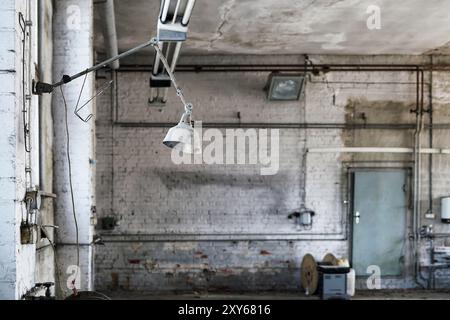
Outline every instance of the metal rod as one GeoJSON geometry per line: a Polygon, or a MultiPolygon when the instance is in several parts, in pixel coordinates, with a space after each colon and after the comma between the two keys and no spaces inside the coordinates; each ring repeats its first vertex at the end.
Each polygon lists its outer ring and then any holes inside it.
{"type": "Polygon", "coordinates": [[[52,85],[53,87],[57,87],[80,77],[86,74],[100,69],[106,67],[111,63],[117,60],[118,60],[135,53],[149,46],[154,46],[156,49],[157,47],[155,44],[155,39],[151,39],[151,40],[135,47],[116,56],[99,63],[89,68],[74,75],[69,77],[69,79],[65,80],[64,79],[52,85]]]}

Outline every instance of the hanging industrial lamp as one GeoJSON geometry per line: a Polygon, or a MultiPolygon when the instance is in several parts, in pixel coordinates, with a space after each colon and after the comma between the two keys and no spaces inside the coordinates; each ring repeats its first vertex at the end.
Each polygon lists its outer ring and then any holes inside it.
{"type": "Polygon", "coordinates": [[[166,136],[163,141],[163,144],[170,148],[181,151],[181,152],[191,154],[197,154],[201,153],[200,137],[197,136],[195,131],[191,124],[190,116],[191,116],[192,109],[191,105],[187,105],[184,113],[181,118],[180,122],[174,127],[170,128],[166,136]]]}
{"type": "Polygon", "coordinates": [[[174,75],[171,71],[171,69],[159,46],[153,46],[159,55],[162,62],[176,90],[177,95],[184,106],[184,112],[178,124],[174,127],[170,128],[163,141],[163,144],[170,148],[171,148],[190,154],[199,154],[201,151],[200,138],[195,136],[195,131],[191,124],[192,108],[192,104],[186,102],[182,90],[178,85],[174,75]]]}
{"type": "Polygon", "coordinates": [[[163,142],[167,147],[176,149],[188,153],[200,153],[199,139],[194,139],[195,133],[191,123],[192,113],[192,104],[186,102],[182,90],[178,85],[170,66],[161,49],[157,38],[154,38],[149,41],[125,52],[102,62],[94,66],[72,76],[67,75],[63,75],[62,80],[56,83],[52,84],[40,82],[33,82],[33,94],[40,95],[44,93],[51,93],[53,89],[89,73],[95,71],[107,66],[111,63],[115,61],[130,55],[151,45],[156,51],[168,75],[176,90],[177,95],[180,99],[184,107],[184,112],[179,123],[174,127],[169,130],[163,142]]]}
{"type": "MultiPolygon", "coordinates": [[[[157,37],[153,38],[149,41],[129,50],[104,61],[94,66],[72,76],[64,75],[59,82],[52,84],[33,81],[32,94],[52,93],[53,89],[89,73],[100,69],[109,65],[113,62],[128,56],[150,46],[154,48],[156,52],[152,77],[150,82],[157,85],[155,87],[169,87],[170,85],[164,72],[165,71],[173,84],[180,99],[184,107],[184,112],[179,123],[174,127],[169,130],[163,141],[164,145],[177,150],[188,153],[200,153],[200,139],[197,139],[194,128],[192,126],[192,104],[186,102],[181,89],[177,83],[173,73],[181,46],[181,43],[187,39],[188,26],[195,2],[195,0],[189,0],[182,2],[179,0],[161,0],[160,12],[158,20],[157,31],[157,37]],[[174,52],[170,59],[172,66],[169,65],[167,58],[162,51],[163,43],[176,43],[174,52]],[[159,69],[159,61],[163,63],[164,69],[160,70],[159,69]]],[[[91,117],[80,120],[88,121],[91,117]]],[[[168,55],[173,51],[167,50],[168,55]]]]}

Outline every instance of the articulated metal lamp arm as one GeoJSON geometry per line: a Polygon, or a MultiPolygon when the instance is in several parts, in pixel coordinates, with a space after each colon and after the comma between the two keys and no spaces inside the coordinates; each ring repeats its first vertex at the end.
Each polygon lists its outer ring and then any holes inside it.
{"type": "Polygon", "coordinates": [[[159,42],[157,38],[152,38],[151,40],[127,51],[93,66],[72,76],[64,75],[61,81],[51,84],[41,82],[33,83],[33,94],[40,95],[43,93],[51,93],[53,89],[89,73],[100,69],[115,61],[135,53],[149,46],[153,47],[159,56],[176,90],[177,95],[180,99],[184,107],[185,111],[181,121],[186,121],[192,115],[192,104],[186,102],[182,90],[179,86],[168,62],[159,46],[159,42]]]}
{"type": "Polygon", "coordinates": [[[33,83],[33,94],[39,95],[43,93],[52,93],[53,89],[71,81],[78,78],[91,72],[96,71],[106,66],[115,61],[135,53],[149,46],[155,46],[156,48],[158,41],[155,37],[149,41],[129,50],[95,65],[72,76],[67,75],[63,75],[62,80],[53,84],[46,83],[40,82],[33,83]]]}
{"type": "Polygon", "coordinates": [[[158,44],[157,43],[153,45],[153,46],[158,54],[168,74],[170,79],[174,85],[177,94],[185,107],[186,109],[188,105],[188,104],[185,100],[182,90],[178,85],[175,77],[167,60],[158,44]]]}

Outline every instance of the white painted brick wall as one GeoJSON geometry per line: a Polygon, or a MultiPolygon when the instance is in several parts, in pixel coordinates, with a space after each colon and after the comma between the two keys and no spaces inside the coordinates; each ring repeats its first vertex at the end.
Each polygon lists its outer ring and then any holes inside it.
{"type": "MultiPolygon", "coordinates": [[[[37,23],[36,3],[31,1],[28,7],[26,1],[12,0],[2,0],[0,7],[0,80],[1,85],[0,92],[0,188],[1,192],[0,203],[1,216],[0,221],[0,299],[18,299],[34,286],[35,245],[20,245],[20,225],[24,208],[22,203],[26,189],[25,178],[25,152],[23,132],[22,113],[17,111],[22,109],[22,35],[19,24],[18,15],[21,11],[25,18],[37,23]]],[[[39,170],[39,164],[37,157],[39,148],[36,138],[39,129],[38,125],[37,98],[35,97],[31,100],[30,123],[30,129],[32,136],[31,145],[32,149],[29,165],[32,171],[31,175],[34,182],[38,184],[39,170]]],[[[32,59],[26,61],[29,66],[34,66],[37,60],[36,43],[37,30],[31,29],[31,46],[27,46],[26,56],[32,59]]],[[[26,72],[27,76],[34,77],[34,68],[31,67],[31,76],[26,72]]],[[[29,87],[26,88],[28,94],[29,87]]]]}
{"type": "MultiPolygon", "coordinates": [[[[116,216],[121,223],[108,237],[108,232],[98,230],[109,240],[124,239],[132,242],[108,242],[96,250],[96,284],[99,289],[128,289],[158,291],[173,290],[299,290],[299,266],[304,253],[311,252],[319,261],[328,250],[339,256],[349,257],[349,239],[345,240],[347,228],[347,208],[343,200],[348,200],[346,175],[348,162],[361,166],[373,165],[374,161],[383,160],[385,166],[397,166],[412,157],[408,155],[388,155],[308,154],[306,164],[306,204],[316,211],[312,231],[298,231],[286,215],[301,204],[302,162],[304,148],[355,146],[383,146],[412,147],[412,133],[395,130],[357,130],[348,132],[340,129],[280,130],[280,173],[272,177],[260,177],[253,166],[190,165],[176,166],[170,162],[170,151],[161,144],[167,128],[132,128],[111,125],[111,97],[106,95],[98,99],[97,130],[97,202],[99,216],[116,216]],[[266,235],[279,233],[292,240],[250,241],[238,236],[244,233],[266,235]],[[236,241],[214,241],[213,237],[225,233],[236,241]],[[174,242],[181,234],[192,234],[180,242],[174,242]],[[118,237],[119,234],[141,235],[141,237],[118,237]],[[297,240],[305,238],[329,240],[297,240]]],[[[176,75],[185,92],[187,100],[194,103],[194,117],[205,122],[237,122],[236,113],[241,112],[243,123],[272,122],[345,123],[365,111],[369,123],[385,123],[414,122],[414,116],[409,113],[415,102],[414,73],[335,73],[327,75],[328,84],[320,76],[307,83],[305,96],[300,103],[267,103],[263,90],[268,75],[261,73],[180,73],[176,75]]],[[[148,73],[118,73],[118,120],[124,122],[177,122],[182,108],[172,90],[166,107],[148,106],[148,73]]],[[[436,173],[434,184],[435,199],[450,192],[448,188],[449,158],[437,155],[434,159],[436,173]]],[[[351,61],[362,63],[412,63],[417,57],[387,57],[381,58],[325,57],[331,63],[344,63],[351,61]]],[[[436,102],[436,121],[449,122],[444,106],[448,105],[449,98],[436,91],[441,100],[436,102]]],[[[409,271],[403,279],[383,279],[384,287],[409,287],[415,285],[409,271]]],[[[445,130],[435,133],[437,147],[450,147],[450,142],[445,130]]],[[[446,78],[436,75],[434,90],[447,90],[446,78]]],[[[449,227],[433,220],[439,232],[450,232],[449,227]]],[[[424,180],[422,200],[428,199],[424,180]]],[[[438,284],[445,285],[445,276],[438,284]]]]}

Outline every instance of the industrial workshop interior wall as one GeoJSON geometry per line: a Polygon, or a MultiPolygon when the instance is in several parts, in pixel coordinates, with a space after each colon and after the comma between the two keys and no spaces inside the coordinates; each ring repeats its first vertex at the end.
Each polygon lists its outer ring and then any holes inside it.
{"type": "MultiPolygon", "coordinates": [[[[46,300],[175,299],[187,297],[240,299],[287,298],[297,300],[432,298],[449,299],[450,277],[450,111],[450,2],[435,0],[410,2],[406,17],[404,3],[392,1],[329,1],[249,0],[245,1],[145,0],[123,1],[111,0],[0,0],[0,247],[0,299],[46,300]]],[[[183,316],[193,311],[190,301],[166,312],[183,316]]],[[[262,303],[261,313],[278,310],[270,303],[262,303]]],[[[203,309],[213,319],[215,310],[203,309]]],[[[235,310],[247,310],[238,303],[235,310]]]]}

